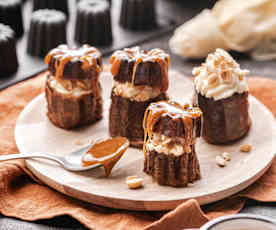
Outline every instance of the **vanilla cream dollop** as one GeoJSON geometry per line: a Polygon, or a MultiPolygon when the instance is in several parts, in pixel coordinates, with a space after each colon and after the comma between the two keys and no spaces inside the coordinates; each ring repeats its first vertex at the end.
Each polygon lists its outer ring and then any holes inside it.
{"type": "Polygon", "coordinates": [[[130,83],[128,82],[124,83],[120,83],[114,80],[113,91],[115,95],[130,99],[130,100],[139,101],[146,101],[150,99],[154,98],[160,95],[161,94],[161,90],[158,88],[154,88],[147,86],[134,86],[130,83]]]}
{"type": "Polygon", "coordinates": [[[153,133],[153,134],[152,138],[147,141],[146,145],[146,149],[150,151],[155,151],[159,153],[162,153],[167,155],[172,154],[176,156],[179,156],[183,154],[189,153],[192,151],[190,147],[191,146],[187,146],[185,150],[185,142],[184,138],[176,137],[171,137],[171,138],[161,134],[157,133],[153,133]]]}
{"type": "Polygon", "coordinates": [[[50,87],[54,89],[58,92],[65,95],[72,95],[76,97],[83,96],[81,95],[87,94],[92,92],[92,88],[91,90],[86,90],[82,88],[77,86],[72,88],[73,89],[68,89],[63,86],[59,81],[57,81],[55,77],[51,76],[50,75],[49,82],[50,87]]]}
{"type": "Polygon", "coordinates": [[[209,54],[205,62],[199,67],[194,68],[193,73],[195,77],[194,84],[195,82],[196,91],[202,95],[208,98],[212,98],[215,100],[219,100],[227,98],[231,96],[236,93],[243,93],[248,91],[248,86],[245,77],[249,72],[248,70],[244,70],[240,69],[240,65],[225,51],[222,49],[217,49],[215,53],[209,54]]]}

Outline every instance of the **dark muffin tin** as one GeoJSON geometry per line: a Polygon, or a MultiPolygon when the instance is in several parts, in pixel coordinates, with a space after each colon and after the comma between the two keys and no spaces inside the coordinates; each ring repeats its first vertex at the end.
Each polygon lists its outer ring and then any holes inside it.
{"type": "MultiPolygon", "coordinates": [[[[152,30],[138,31],[134,31],[123,29],[119,24],[119,20],[121,8],[121,0],[113,0],[111,6],[113,39],[113,43],[109,46],[103,47],[98,47],[104,55],[109,55],[115,50],[140,44],[145,41],[160,37],[161,35],[171,31],[180,23],[175,23],[175,20],[164,15],[164,10],[159,5],[157,0],[157,15],[158,27],[152,30]]],[[[10,76],[0,75],[0,89],[3,89],[15,83],[31,77],[46,69],[46,65],[43,58],[36,57],[32,56],[27,53],[27,40],[30,24],[30,20],[32,13],[32,1],[28,0],[23,3],[23,17],[25,33],[24,33],[23,37],[17,40],[17,52],[19,63],[19,67],[16,73],[10,76]]],[[[74,39],[76,18],[76,0],[68,0],[69,6],[69,15],[67,29],[67,38],[69,46],[77,46],[74,39]]]]}
{"type": "Polygon", "coordinates": [[[67,43],[66,34],[66,16],[63,12],[52,9],[39,9],[32,14],[29,32],[28,36],[27,51],[28,54],[39,57],[44,58],[49,51],[50,50],[56,48],[59,44],[63,43],[67,43]]]}

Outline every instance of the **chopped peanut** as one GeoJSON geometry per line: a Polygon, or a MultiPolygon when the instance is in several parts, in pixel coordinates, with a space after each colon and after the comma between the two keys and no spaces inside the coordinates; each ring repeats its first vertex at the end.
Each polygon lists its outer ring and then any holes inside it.
{"type": "Polygon", "coordinates": [[[127,176],[126,183],[127,184],[129,189],[136,189],[142,187],[143,181],[143,179],[138,177],[139,176],[129,176],[128,178],[127,176]]]}
{"type": "Polygon", "coordinates": [[[239,80],[242,81],[243,79],[243,75],[239,74],[241,75],[238,75],[239,80]]]}
{"type": "Polygon", "coordinates": [[[208,80],[208,82],[211,87],[215,87],[219,84],[219,80],[216,74],[212,73],[214,74],[211,74],[208,80]]]}
{"type": "Polygon", "coordinates": [[[81,140],[76,140],[75,143],[77,145],[82,145],[83,144],[81,140]]]}
{"type": "Polygon", "coordinates": [[[227,71],[223,72],[222,72],[221,76],[224,82],[230,84],[232,83],[232,75],[231,74],[233,73],[229,72],[225,72],[227,71]]]}
{"type": "Polygon", "coordinates": [[[196,67],[195,69],[194,67],[193,74],[195,76],[199,75],[202,69],[202,67],[196,67]]]}
{"type": "Polygon", "coordinates": [[[227,161],[231,161],[231,155],[227,152],[226,152],[222,153],[222,155],[223,159],[227,161]]]}
{"type": "Polygon", "coordinates": [[[227,164],[227,162],[223,157],[219,155],[219,156],[216,157],[216,161],[217,165],[221,167],[225,167],[227,164]]]}
{"type": "Polygon", "coordinates": [[[244,144],[246,145],[242,145],[240,148],[240,151],[243,152],[250,152],[252,148],[252,146],[248,144],[244,144]]]}

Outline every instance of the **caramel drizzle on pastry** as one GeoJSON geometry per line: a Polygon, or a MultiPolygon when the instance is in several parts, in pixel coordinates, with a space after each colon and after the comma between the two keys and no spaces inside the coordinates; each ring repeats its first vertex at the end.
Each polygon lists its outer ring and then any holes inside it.
{"type": "Polygon", "coordinates": [[[55,58],[55,64],[56,74],[55,74],[57,78],[62,78],[66,64],[67,64],[74,59],[77,59],[82,62],[82,67],[81,65],[82,70],[86,70],[90,68],[90,67],[94,67],[97,73],[99,73],[102,71],[102,67],[97,63],[97,59],[100,55],[100,52],[95,48],[88,45],[84,45],[78,49],[74,49],[70,48],[66,45],[61,45],[49,52],[45,58],[45,63],[49,65],[53,58],[55,58]]]}
{"type": "Polygon", "coordinates": [[[137,69],[139,65],[140,64],[144,62],[155,62],[159,64],[162,72],[162,85],[161,92],[167,91],[168,87],[168,68],[170,64],[170,59],[169,55],[164,52],[163,50],[159,49],[152,49],[152,50],[148,52],[144,50],[142,50],[138,47],[134,47],[132,48],[126,48],[123,50],[116,51],[111,57],[110,59],[111,67],[111,72],[113,76],[114,76],[118,75],[120,68],[121,63],[123,60],[134,61],[135,61],[132,74],[132,78],[131,82],[133,86],[134,85],[136,73],[137,69]]]}
{"type": "Polygon", "coordinates": [[[143,123],[144,132],[144,155],[146,152],[145,145],[148,139],[151,139],[153,134],[154,128],[157,123],[162,116],[167,116],[173,119],[182,119],[184,129],[185,133],[185,145],[191,145],[193,142],[193,135],[194,125],[193,118],[197,118],[202,116],[202,112],[200,108],[196,107],[192,107],[191,105],[187,104],[183,106],[176,102],[168,101],[162,101],[155,103],[151,103],[145,112],[143,123]]]}

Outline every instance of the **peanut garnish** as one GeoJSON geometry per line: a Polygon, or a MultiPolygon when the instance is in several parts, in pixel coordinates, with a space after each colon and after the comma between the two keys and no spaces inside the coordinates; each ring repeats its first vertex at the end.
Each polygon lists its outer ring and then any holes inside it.
{"type": "Polygon", "coordinates": [[[231,157],[229,153],[227,152],[226,152],[222,153],[222,155],[223,159],[227,161],[231,161],[231,157]]]}
{"type": "Polygon", "coordinates": [[[219,84],[219,80],[216,74],[212,73],[214,74],[211,74],[208,80],[208,83],[211,87],[215,87],[219,84]]]}
{"type": "Polygon", "coordinates": [[[240,146],[240,151],[243,152],[250,152],[252,148],[252,146],[248,144],[247,144],[240,146]]]}
{"type": "Polygon", "coordinates": [[[139,176],[129,176],[128,178],[127,176],[126,183],[127,184],[129,189],[136,189],[142,187],[143,183],[143,179],[138,177],[139,176]]]}
{"type": "Polygon", "coordinates": [[[201,67],[197,67],[195,69],[194,67],[192,74],[193,72],[194,77],[195,76],[199,75],[202,69],[201,67]]]}
{"type": "Polygon", "coordinates": [[[223,80],[225,83],[230,83],[228,84],[232,83],[232,75],[231,74],[233,73],[229,72],[226,72],[226,71],[222,73],[221,76],[223,80]]]}
{"type": "Polygon", "coordinates": [[[216,158],[216,162],[218,166],[223,167],[225,167],[227,165],[227,161],[221,156],[219,154],[216,158]]]}
{"type": "Polygon", "coordinates": [[[239,80],[242,81],[243,79],[243,75],[239,74],[241,75],[238,75],[239,80]]]}
{"type": "Polygon", "coordinates": [[[217,59],[215,59],[214,61],[214,65],[217,69],[219,67],[220,63],[221,62],[217,59]]]}
{"type": "Polygon", "coordinates": [[[75,143],[77,145],[82,145],[83,144],[81,140],[76,140],[75,143]]]}
{"type": "Polygon", "coordinates": [[[227,67],[226,63],[224,62],[220,64],[221,70],[223,71],[227,71],[228,68],[227,67]]]}

